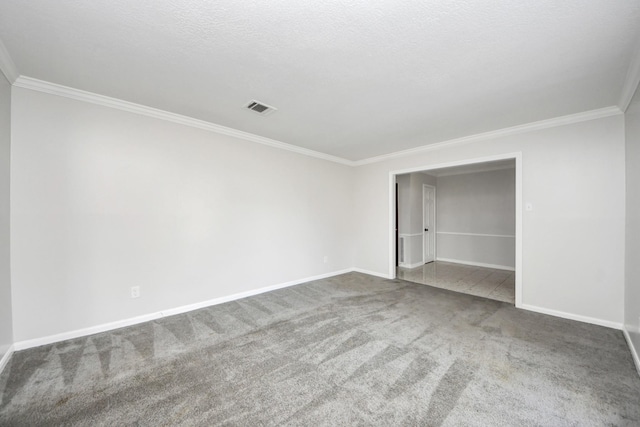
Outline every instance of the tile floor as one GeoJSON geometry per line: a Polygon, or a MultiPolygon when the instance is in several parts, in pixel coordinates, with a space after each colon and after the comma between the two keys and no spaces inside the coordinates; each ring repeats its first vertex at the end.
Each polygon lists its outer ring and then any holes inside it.
{"type": "Polygon", "coordinates": [[[515,272],[511,271],[444,262],[436,261],[411,269],[397,267],[397,278],[408,281],[446,289],[459,292],[515,304],[515,272]]]}

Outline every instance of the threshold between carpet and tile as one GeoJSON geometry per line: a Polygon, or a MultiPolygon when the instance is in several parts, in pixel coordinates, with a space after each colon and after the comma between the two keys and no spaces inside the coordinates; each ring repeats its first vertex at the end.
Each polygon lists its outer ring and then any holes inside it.
{"type": "Polygon", "coordinates": [[[397,278],[408,281],[464,293],[515,304],[515,271],[441,261],[433,261],[414,268],[397,267],[397,278]]]}
{"type": "Polygon", "coordinates": [[[640,425],[640,381],[621,331],[520,310],[507,303],[403,281],[378,278],[359,273],[348,273],[103,333],[16,352],[0,376],[0,425],[312,425],[640,425]]]}

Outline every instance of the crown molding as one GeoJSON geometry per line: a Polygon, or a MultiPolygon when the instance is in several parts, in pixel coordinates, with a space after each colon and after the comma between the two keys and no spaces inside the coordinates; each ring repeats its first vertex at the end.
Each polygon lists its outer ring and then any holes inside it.
{"type": "Polygon", "coordinates": [[[8,51],[2,41],[0,39],[0,70],[8,80],[10,84],[14,84],[19,76],[17,69],[8,51]]]}
{"type": "Polygon", "coordinates": [[[249,141],[276,148],[349,166],[353,166],[353,162],[349,160],[289,144],[268,138],[205,121],[126,101],[93,93],[24,76],[20,76],[13,82],[14,86],[60,96],[120,110],[163,120],[249,141]]]}
{"type": "Polygon", "coordinates": [[[346,159],[312,150],[242,131],[205,121],[126,101],[20,75],[14,82],[14,86],[60,96],[159,119],[245,140],[280,149],[349,166],[359,166],[435,150],[450,146],[459,145],[549,128],[621,114],[622,110],[617,106],[612,106],[535,122],[497,130],[444,141],[356,161],[346,159]]]}
{"type": "Polygon", "coordinates": [[[392,153],[369,158],[353,162],[353,166],[358,166],[385,161],[391,159],[408,156],[435,150],[451,146],[459,145],[518,134],[586,121],[621,114],[623,113],[617,105],[603,108],[554,118],[501,129],[444,141],[392,153]]]}
{"type": "Polygon", "coordinates": [[[640,83],[640,41],[637,45],[631,60],[626,76],[618,105],[622,112],[626,111],[640,83]]]}

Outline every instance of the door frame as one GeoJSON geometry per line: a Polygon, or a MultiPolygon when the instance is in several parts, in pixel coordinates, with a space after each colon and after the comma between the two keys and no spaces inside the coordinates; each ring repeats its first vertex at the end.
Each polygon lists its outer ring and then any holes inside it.
{"type": "Polygon", "coordinates": [[[399,267],[399,251],[398,247],[399,237],[399,225],[398,220],[399,208],[398,204],[399,204],[398,188],[399,188],[397,181],[395,183],[395,222],[394,220],[395,226],[395,267],[399,267]]]}
{"type": "Polygon", "coordinates": [[[418,172],[427,172],[430,170],[456,166],[460,166],[502,160],[515,159],[515,189],[516,193],[515,202],[516,225],[515,260],[516,269],[515,274],[515,307],[519,308],[522,307],[522,297],[524,285],[522,278],[523,258],[523,189],[522,152],[514,152],[477,158],[473,158],[436,164],[428,164],[411,168],[399,170],[391,170],[389,173],[389,185],[388,189],[389,199],[389,221],[388,225],[389,235],[389,247],[388,256],[389,264],[388,277],[392,279],[396,279],[395,256],[395,249],[396,245],[394,228],[396,216],[395,211],[395,188],[396,176],[409,173],[418,172]]]}
{"type": "Polygon", "coordinates": [[[423,254],[422,260],[423,264],[427,263],[425,247],[425,234],[424,230],[425,206],[425,192],[426,188],[430,188],[433,193],[433,214],[431,228],[432,226],[433,246],[433,260],[429,261],[430,262],[437,260],[437,240],[436,236],[437,226],[436,193],[437,189],[436,186],[431,185],[427,184],[422,184],[422,210],[423,246],[422,250],[423,254]]]}

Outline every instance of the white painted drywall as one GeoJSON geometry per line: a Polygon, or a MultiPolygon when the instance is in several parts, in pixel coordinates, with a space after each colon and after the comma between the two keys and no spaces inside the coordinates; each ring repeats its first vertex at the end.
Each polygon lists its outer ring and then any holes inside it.
{"type": "Polygon", "coordinates": [[[398,185],[398,230],[400,234],[411,234],[411,185],[410,174],[399,175],[396,181],[398,185]]]}
{"type": "Polygon", "coordinates": [[[414,254],[414,248],[412,242],[414,236],[411,235],[411,210],[412,199],[411,184],[411,176],[408,174],[404,175],[399,175],[396,180],[397,184],[398,198],[398,243],[400,246],[398,250],[398,265],[404,267],[410,266],[413,262],[414,254]]]}
{"type": "Polygon", "coordinates": [[[423,202],[422,185],[425,184],[436,186],[436,178],[427,174],[419,173],[412,173],[397,176],[398,190],[398,228],[400,237],[404,238],[405,245],[404,250],[404,262],[399,263],[402,266],[415,266],[423,262],[423,215],[422,208],[423,202]]]}
{"type": "Polygon", "coordinates": [[[476,263],[515,268],[515,169],[503,169],[491,171],[437,177],[437,215],[438,223],[437,238],[438,258],[463,262],[476,263]]]}
{"type": "Polygon", "coordinates": [[[625,268],[625,327],[631,338],[636,354],[640,354],[640,88],[635,93],[625,115],[626,139],[626,250],[625,255],[626,259],[625,268]]]}
{"type": "Polygon", "coordinates": [[[13,343],[12,311],[11,302],[10,250],[10,151],[11,131],[10,127],[11,119],[11,87],[4,75],[0,72],[0,361],[13,343]]]}
{"type": "Polygon", "coordinates": [[[624,232],[625,200],[624,117],[620,115],[520,134],[478,141],[471,144],[459,144],[356,167],[355,217],[360,219],[355,224],[356,253],[355,267],[390,276],[390,229],[391,225],[389,177],[391,171],[399,171],[516,152],[522,152],[523,202],[531,202],[535,210],[523,213],[523,237],[522,302],[528,306],[621,326],[623,320],[624,290],[624,232]]]}
{"type": "MultiPolygon", "coordinates": [[[[11,232],[14,338],[17,342],[63,333],[353,267],[352,202],[354,170],[350,167],[140,115],[15,87],[12,114],[11,232]],[[130,299],[131,286],[141,286],[141,298],[130,299]]],[[[247,120],[265,120],[257,116],[247,120]]]]}

